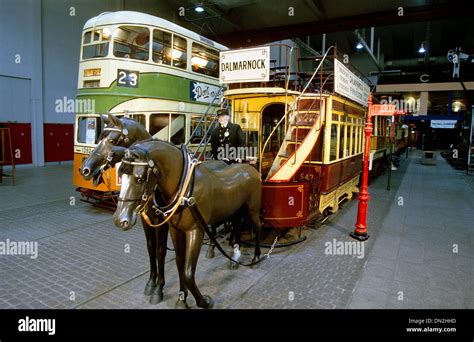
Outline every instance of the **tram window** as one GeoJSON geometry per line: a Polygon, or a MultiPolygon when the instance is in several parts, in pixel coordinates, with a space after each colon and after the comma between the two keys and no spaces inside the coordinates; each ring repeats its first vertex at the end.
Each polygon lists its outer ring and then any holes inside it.
{"type": "Polygon", "coordinates": [[[215,50],[206,47],[200,44],[194,43],[192,45],[192,56],[191,60],[192,66],[192,71],[203,74],[217,78],[219,75],[218,64],[219,66],[219,52],[215,50]]]}
{"type": "Polygon", "coordinates": [[[141,124],[142,126],[146,127],[146,119],[144,114],[132,114],[134,115],[130,115],[129,117],[134,120],[141,124]]]}
{"type": "Polygon", "coordinates": [[[206,122],[204,126],[203,123],[199,124],[200,118],[201,120],[202,115],[192,115],[191,118],[191,123],[189,132],[190,136],[194,132],[194,135],[190,143],[193,144],[199,144],[203,138],[206,131],[207,133],[208,131],[208,136],[211,134],[214,128],[214,123],[212,119],[208,117],[206,122]],[[196,129],[195,133],[194,131],[196,129]]]}
{"type": "Polygon", "coordinates": [[[346,125],[341,124],[339,127],[340,130],[339,135],[339,158],[343,158],[347,156],[347,152],[345,144],[346,129],[346,125]]]}
{"type": "Polygon", "coordinates": [[[87,144],[94,144],[98,143],[98,139],[100,135],[100,131],[101,123],[100,118],[96,117],[78,117],[77,126],[77,142],[87,144]]]}
{"type": "Polygon", "coordinates": [[[108,55],[109,45],[110,36],[108,35],[102,34],[102,30],[94,31],[93,40],[91,43],[92,31],[85,32],[83,37],[82,60],[94,58],[104,57],[108,55]]]}
{"type": "Polygon", "coordinates": [[[96,44],[88,45],[83,47],[83,59],[89,59],[94,58],[103,57],[107,56],[108,53],[109,43],[102,43],[100,44],[96,44]]]}
{"type": "Polygon", "coordinates": [[[338,159],[337,158],[337,137],[338,125],[336,124],[331,124],[331,131],[330,150],[330,161],[338,159]]]}
{"type": "Polygon", "coordinates": [[[187,43],[186,39],[183,38],[175,35],[173,35],[173,44],[172,57],[173,61],[172,65],[183,69],[186,69],[187,65],[187,43]]]}
{"type": "Polygon", "coordinates": [[[170,33],[155,29],[153,32],[153,61],[157,63],[162,64],[171,65],[171,35],[170,33]]]}
{"type": "Polygon", "coordinates": [[[113,51],[115,57],[127,58],[139,60],[148,60],[149,52],[149,40],[150,34],[148,28],[135,26],[120,26],[114,33],[114,44],[113,51]]]}
{"type": "Polygon", "coordinates": [[[90,43],[91,39],[91,31],[87,31],[89,32],[84,33],[83,40],[83,44],[86,44],[90,43]]]}
{"type": "Polygon", "coordinates": [[[155,138],[163,140],[168,141],[176,145],[181,144],[185,142],[185,115],[181,114],[167,114],[152,114],[150,117],[150,134],[155,138]],[[170,132],[171,134],[171,138],[169,138],[170,132]],[[171,120],[171,127],[170,124],[170,118],[171,120]]]}

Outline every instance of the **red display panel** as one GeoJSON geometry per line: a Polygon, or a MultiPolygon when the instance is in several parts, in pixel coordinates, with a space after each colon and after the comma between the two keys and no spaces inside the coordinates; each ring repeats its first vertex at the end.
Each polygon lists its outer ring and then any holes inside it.
{"type": "MultiPolygon", "coordinates": [[[[13,157],[15,165],[22,164],[32,164],[32,148],[31,125],[30,123],[1,123],[0,127],[6,127],[10,129],[11,139],[13,151],[13,157]]],[[[11,165],[10,150],[10,146],[8,134],[5,130],[4,132],[4,145],[5,145],[3,150],[5,154],[4,156],[0,156],[0,161],[4,158],[4,165],[11,165]]],[[[2,152],[2,147],[0,146],[0,155],[2,152]]],[[[0,134],[0,145],[1,145],[1,136],[0,134]]]]}
{"type": "Polygon", "coordinates": [[[74,146],[73,136],[74,138],[73,130],[74,124],[44,124],[44,150],[45,162],[51,162],[66,161],[73,160],[74,156],[73,150],[74,146]]]}

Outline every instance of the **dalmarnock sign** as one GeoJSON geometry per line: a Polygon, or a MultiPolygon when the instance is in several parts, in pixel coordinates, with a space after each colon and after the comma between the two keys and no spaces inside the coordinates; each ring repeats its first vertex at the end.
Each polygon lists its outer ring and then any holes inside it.
{"type": "Polygon", "coordinates": [[[220,82],[223,83],[259,82],[265,82],[269,80],[270,66],[270,47],[268,46],[255,48],[224,51],[220,51],[220,82]]]}
{"type": "Polygon", "coordinates": [[[370,90],[369,86],[365,83],[340,62],[337,60],[335,60],[334,68],[334,72],[335,82],[334,91],[346,97],[347,97],[364,106],[367,106],[368,97],[370,90]]]}

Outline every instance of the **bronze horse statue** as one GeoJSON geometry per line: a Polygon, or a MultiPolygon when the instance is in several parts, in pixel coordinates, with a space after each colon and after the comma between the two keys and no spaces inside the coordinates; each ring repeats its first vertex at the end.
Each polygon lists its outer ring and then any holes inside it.
{"type": "MultiPolygon", "coordinates": [[[[100,137],[100,141],[91,154],[84,159],[80,171],[85,180],[93,179],[94,184],[97,185],[102,181],[102,172],[109,167],[114,167],[122,158],[126,148],[138,141],[151,139],[151,135],[141,124],[134,120],[127,118],[120,119],[110,114],[106,116],[102,114],[102,119],[107,126],[102,133],[100,137]]],[[[150,304],[158,304],[163,298],[163,288],[165,284],[164,267],[167,250],[168,231],[168,227],[165,226],[158,230],[149,226],[146,222],[142,222],[144,230],[149,258],[150,266],[150,277],[145,286],[144,293],[146,296],[150,296],[150,304]]]]}
{"type": "Polygon", "coordinates": [[[85,180],[92,179],[95,186],[103,182],[102,173],[109,167],[113,167],[116,163],[120,161],[123,156],[124,150],[119,147],[128,147],[135,142],[152,138],[148,131],[140,124],[135,120],[125,117],[120,119],[111,114],[101,116],[102,121],[107,125],[104,129],[99,138],[99,142],[90,155],[84,159],[81,168],[79,170],[85,180]]]}
{"type": "Polygon", "coordinates": [[[143,218],[153,217],[156,221],[168,222],[175,251],[180,285],[180,293],[176,304],[176,308],[187,308],[186,299],[189,290],[194,297],[198,306],[202,308],[210,308],[214,305],[211,297],[202,295],[195,282],[195,272],[204,234],[203,226],[223,221],[237,213],[244,212],[256,234],[256,243],[253,262],[260,260],[260,221],[259,216],[261,196],[261,182],[260,175],[256,169],[246,164],[235,164],[223,167],[218,171],[208,168],[209,162],[196,163],[196,161],[189,162],[187,152],[167,142],[156,140],[135,143],[126,152],[119,171],[122,175],[122,184],[117,207],[113,217],[114,224],[123,230],[128,230],[134,226],[139,212],[143,218]],[[162,216],[164,208],[170,208],[168,214],[162,216]],[[193,167],[189,168],[190,163],[193,167]]]}
{"type": "MultiPolygon", "coordinates": [[[[125,118],[120,119],[110,114],[106,116],[102,114],[102,120],[107,126],[100,136],[100,141],[91,154],[84,159],[80,171],[86,181],[92,179],[96,186],[102,182],[102,172],[118,163],[123,156],[126,148],[139,141],[151,139],[151,136],[145,128],[139,123],[133,119],[125,118]]],[[[142,219],[150,265],[150,276],[145,286],[144,293],[146,296],[150,296],[150,304],[158,304],[164,298],[163,290],[165,283],[165,259],[167,252],[168,228],[167,224],[163,225],[159,230],[152,227],[142,219]]],[[[240,219],[235,215],[231,221],[235,231],[234,236],[235,243],[239,244],[240,240],[240,219]]],[[[208,161],[207,167],[214,170],[221,169],[227,165],[220,161],[208,161]]],[[[214,246],[211,242],[206,256],[210,258],[214,256],[214,246]]],[[[228,267],[232,268],[237,267],[237,263],[230,262],[228,267]]]]}

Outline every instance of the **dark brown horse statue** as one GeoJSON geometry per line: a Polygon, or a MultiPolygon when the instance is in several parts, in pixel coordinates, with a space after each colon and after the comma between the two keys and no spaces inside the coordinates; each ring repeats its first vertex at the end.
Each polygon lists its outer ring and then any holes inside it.
{"type": "MultiPolygon", "coordinates": [[[[120,119],[108,113],[108,116],[102,115],[102,119],[107,126],[100,136],[100,141],[93,152],[84,160],[80,171],[86,181],[93,178],[96,185],[102,181],[102,173],[107,167],[112,167],[121,160],[126,148],[138,141],[151,139],[151,135],[148,132],[141,124],[134,120],[126,118],[120,119]]],[[[146,284],[144,292],[145,296],[150,296],[150,304],[158,304],[163,298],[163,289],[165,282],[164,264],[167,251],[168,229],[167,224],[158,230],[149,226],[146,222],[142,221],[145,234],[150,265],[150,277],[146,284]]]]}
{"type": "Polygon", "coordinates": [[[150,217],[156,221],[169,224],[176,255],[176,260],[180,282],[180,292],[176,306],[180,308],[187,308],[186,301],[188,290],[192,293],[199,307],[212,308],[213,300],[208,296],[203,296],[195,283],[195,271],[203,239],[205,225],[223,221],[240,211],[245,213],[256,234],[256,244],[253,262],[260,258],[260,224],[259,215],[261,196],[261,182],[260,175],[256,169],[247,164],[235,164],[223,167],[218,172],[207,167],[210,162],[199,163],[192,161],[186,151],[164,141],[153,140],[136,143],[127,150],[119,171],[122,175],[122,184],[117,207],[113,217],[114,224],[125,231],[133,227],[139,214],[147,221],[150,217]]]}
{"type": "MultiPolygon", "coordinates": [[[[126,118],[119,119],[113,115],[109,114],[106,116],[102,114],[102,119],[107,126],[100,136],[100,141],[94,150],[88,157],[84,159],[80,171],[84,178],[88,180],[93,178],[96,185],[102,183],[102,172],[110,167],[114,167],[116,163],[120,161],[124,154],[126,148],[136,142],[151,139],[151,136],[141,124],[134,120],[126,118]]],[[[152,227],[142,219],[142,224],[144,228],[150,265],[150,276],[145,286],[144,293],[146,296],[150,296],[150,304],[157,304],[162,301],[164,295],[163,290],[165,283],[165,259],[167,252],[168,228],[167,224],[163,225],[159,230],[152,227]]],[[[206,167],[216,170],[221,169],[227,165],[220,161],[209,161],[206,167]]],[[[233,220],[233,227],[236,227],[235,242],[239,243],[240,222],[236,216],[233,220]]],[[[211,242],[208,255],[213,256],[214,245],[211,242]]],[[[228,263],[231,268],[236,267],[237,263],[228,263]]],[[[153,222],[155,225],[158,221],[153,222]]]]}
{"type": "Polygon", "coordinates": [[[126,117],[121,119],[111,114],[106,115],[101,115],[102,120],[106,126],[100,136],[98,144],[90,155],[84,159],[81,167],[80,172],[85,180],[93,179],[95,186],[103,182],[102,177],[102,172],[109,167],[120,161],[123,156],[123,150],[114,147],[128,147],[138,141],[151,139],[151,136],[145,128],[135,120],[126,117]]]}

